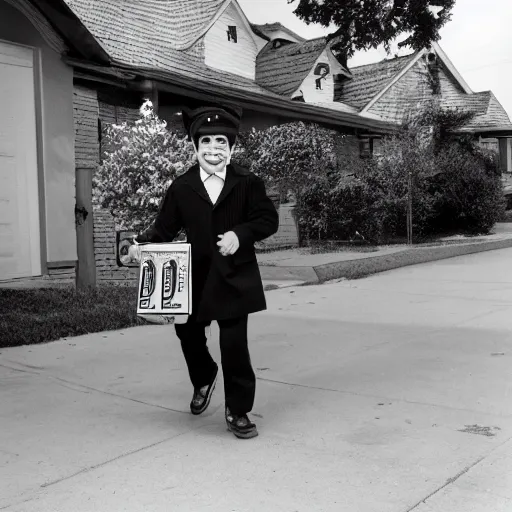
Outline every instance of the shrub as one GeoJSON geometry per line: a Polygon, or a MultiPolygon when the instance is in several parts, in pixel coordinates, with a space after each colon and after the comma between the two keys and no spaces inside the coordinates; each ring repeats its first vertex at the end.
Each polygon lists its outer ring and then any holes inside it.
{"type": "Polygon", "coordinates": [[[374,207],[376,196],[375,191],[369,188],[367,184],[359,178],[350,178],[337,183],[332,179],[325,179],[314,184],[305,191],[300,205],[297,212],[297,217],[306,240],[348,240],[361,237],[369,241],[379,240],[382,227],[375,214],[374,207]]]}
{"type": "Polygon", "coordinates": [[[108,126],[104,135],[107,139],[106,145],[111,149],[106,155],[102,164],[93,179],[93,200],[95,205],[107,210],[114,216],[118,228],[140,230],[149,225],[158,211],[159,204],[168,187],[177,176],[188,168],[194,161],[193,147],[184,136],[168,131],[166,122],[159,119],[154,112],[151,102],[147,101],[141,108],[141,118],[134,123],[126,123],[108,126]]]}
{"type": "MultiPolygon", "coordinates": [[[[297,205],[296,212],[299,216],[305,210],[303,204],[311,187],[321,187],[324,179],[336,170],[336,160],[334,150],[334,132],[312,123],[296,122],[271,127],[261,131],[254,130],[240,135],[237,149],[234,156],[234,160],[252,171],[263,179],[269,189],[278,189],[284,196],[290,190],[297,205]]],[[[300,223],[301,230],[300,237],[302,239],[302,227],[307,225],[300,223]]]]}
{"type": "Polygon", "coordinates": [[[361,236],[373,242],[383,242],[406,238],[407,232],[409,177],[412,183],[413,236],[416,241],[432,236],[456,232],[487,233],[502,216],[504,209],[496,155],[479,147],[471,137],[457,135],[454,130],[464,125],[473,115],[464,112],[444,111],[429,106],[423,114],[409,119],[397,135],[383,139],[380,156],[366,160],[348,160],[343,163],[344,173],[332,174],[307,188],[297,212],[302,231],[311,239],[353,239],[361,236]]]}
{"type": "Polygon", "coordinates": [[[486,234],[503,216],[505,209],[505,201],[503,195],[501,180],[494,167],[478,152],[470,153],[455,145],[447,148],[437,155],[437,164],[441,173],[436,177],[432,187],[436,192],[435,214],[432,220],[433,230],[437,232],[444,230],[462,232],[473,234],[486,234]]]}

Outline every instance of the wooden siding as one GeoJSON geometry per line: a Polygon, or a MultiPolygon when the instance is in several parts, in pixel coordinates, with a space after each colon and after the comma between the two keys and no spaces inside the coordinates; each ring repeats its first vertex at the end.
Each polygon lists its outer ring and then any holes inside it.
{"type": "Polygon", "coordinates": [[[140,118],[140,109],[124,106],[114,105],[104,102],[99,102],[99,117],[103,123],[118,124],[125,122],[134,122],[140,118]]]}
{"type": "Polygon", "coordinates": [[[76,168],[89,169],[95,169],[99,163],[99,142],[98,121],[99,111],[96,91],[88,89],[83,87],[75,86],[73,96],[73,100],[75,131],[75,155],[76,168]]]}
{"type": "Polygon", "coordinates": [[[304,80],[297,91],[293,96],[297,96],[302,90],[305,102],[309,103],[330,102],[334,102],[334,85],[333,72],[336,73],[338,69],[333,69],[333,59],[330,59],[327,51],[323,51],[315,62],[308,75],[304,80]],[[330,71],[328,75],[321,82],[321,89],[317,89],[317,85],[316,83],[320,76],[315,74],[315,70],[318,64],[325,64],[329,65],[330,71]]]}
{"type": "Polygon", "coordinates": [[[461,97],[468,97],[467,93],[461,87],[450,74],[447,73],[442,66],[440,66],[439,77],[440,82],[441,94],[442,101],[444,106],[453,108],[461,106],[461,97]]]}
{"type": "Polygon", "coordinates": [[[249,79],[255,79],[256,59],[258,53],[258,49],[251,34],[247,30],[240,16],[235,7],[231,4],[208,32],[204,39],[205,62],[208,67],[227,72],[233,73],[249,79]],[[236,26],[238,39],[237,43],[228,40],[227,32],[229,26],[236,26]]]}

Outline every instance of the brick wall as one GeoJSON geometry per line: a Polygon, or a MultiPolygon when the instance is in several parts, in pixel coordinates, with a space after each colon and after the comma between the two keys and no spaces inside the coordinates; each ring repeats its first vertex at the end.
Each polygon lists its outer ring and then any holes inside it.
{"type": "Polygon", "coordinates": [[[96,91],[75,85],[74,89],[73,100],[75,131],[75,164],[76,168],[85,169],[94,169],[98,166],[99,154],[98,109],[98,101],[96,91]]]}
{"type": "MultiPolygon", "coordinates": [[[[110,284],[132,286],[136,285],[138,274],[138,268],[124,267],[118,266],[116,253],[117,249],[116,230],[113,218],[108,212],[100,210],[94,210],[94,243],[97,279],[99,285],[110,284]]],[[[293,214],[294,204],[284,204],[279,209],[280,226],[277,233],[257,246],[264,249],[298,245],[298,233],[293,214]]],[[[64,279],[64,273],[60,276],[64,279]]]]}
{"type": "Polygon", "coordinates": [[[99,210],[94,210],[94,243],[96,267],[97,281],[99,285],[108,283],[120,285],[131,286],[136,285],[137,275],[137,268],[123,267],[118,266],[116,252],[116,230],[114,221],[111,215],[107,212],[99,210]]]}

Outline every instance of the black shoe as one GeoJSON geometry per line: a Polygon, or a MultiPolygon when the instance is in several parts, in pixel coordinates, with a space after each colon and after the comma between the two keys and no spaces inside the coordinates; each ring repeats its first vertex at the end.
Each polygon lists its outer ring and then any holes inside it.
{"type": "Polygon", "coordinates": [[[199,415],[205,411],[209,405],[216,384],[218,372],[218,367],[216,367],[215,371],[210,384],[203,386],[203,387],[194,389],[194,393],[190,406],[191,413],[195,415],[199,415]]]}
{"type": "Polygon", "coordinates": [[[237,437],[243,439],[247,439],[252,438],[258,436],[258,432],[255,424],[251,422],[246,414],[242,415],[236,415],[230,412],[229,408],[226,407],[225,417],[228,429],[230,431],[237,437]]]}

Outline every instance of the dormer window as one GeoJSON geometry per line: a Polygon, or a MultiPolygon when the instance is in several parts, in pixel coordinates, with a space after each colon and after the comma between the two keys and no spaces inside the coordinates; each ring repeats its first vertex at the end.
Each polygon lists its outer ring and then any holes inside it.
{"type": "Polygon", "coordinates": [[[228,41],[233,41],[231,42],[237,43],[237,27],[235,26],[228,26],[227,37],[228,35],[228,41]]]}
{"type": "Polygon", "coordinates": [[[318,90],[322,90],[322,81],[326,79],[330,72],[330,68],[329,64],[325,63],[318,63],[313,74],[320,77],[316,79],[316,89],[318,90]]]}

